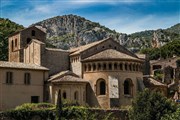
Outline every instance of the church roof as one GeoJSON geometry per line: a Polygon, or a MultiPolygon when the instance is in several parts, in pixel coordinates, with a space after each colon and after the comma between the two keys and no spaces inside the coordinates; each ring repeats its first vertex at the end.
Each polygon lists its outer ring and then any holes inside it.
{"type": "Polygon", "coordinates": [[[66,52],[70,52],[67,50],[65,50],[57,48],[47,48],[45,49],[51,51],[55,51],[66,52]]]}
{"type": "Polygon", "coordinates": [[[157,86],[167,87],[167,85],[160,82],[150,77],[151,78],[145,79],[144,78],[143,82],[146,87],[150,87],[157,86]]]}
{"type": "Polygon", "coordinates": [[[146,55],[144,54],[137,54],[135,55],[139,57],[138,58],[142,59],[146,59],[146,55]]]}
{"type": "Polygon", "coordinates": [[[126,59],[130,60],[128,59],[132,60],[136,60],[141,61],[141,60],[137,58],[124,53],[118,51],[113,49],[109,49],[102,51],[85,59],[82,61],[97,60],[101,60],[116,59],[125,59],[128,60],[126,59]]]}
{"type": "Polygon", "coordinates": [[[44,33],[46,33],[43,29],[42,27],[42,29],[38,26],[31,26],[27,28],[25,28],[23,29],[15,32],[9,35],[8,37],[10,37],[19,33],[21,33],[21,32],[30,28],[34,28],[33,27],[38,29],[44,33]]]}
{"type": "Polygon", "coordinates": [[[26,63],[14,62],[0,61],[0,68],[7,68],[22,69],[26,69],[41,70],[50,70],[45,67],[34,64],[26,63]]]}
{"type": "Polygon", "coordinates": [[[81,46],[76,48],[70,49],[71,54],[69,55],[76,55],[90,48],[103,42],[109,39],[110,39],[112,38],[108,38],[94,42],[91,43],[86,45],[81,46]]]}
{"type": "Polygon", "coordinates": [[[54,83],[67,82],[76,82],[83,83],[87,83],[89,82],[81,78],[70,75],[67,75],[60,78],[56,79],[55,79],[52,81],[50,82],[54,83]]]}
{"type": "Polygon", "coordinates": [[[85,82],[85,83],[89,82],[81,78],[77,75],[74,73],[70,71],[63,71],[61,72],[60,72],[54,75],[52,75],[48,81],[52,82],[52,83],[67,82],[85,82]]]}

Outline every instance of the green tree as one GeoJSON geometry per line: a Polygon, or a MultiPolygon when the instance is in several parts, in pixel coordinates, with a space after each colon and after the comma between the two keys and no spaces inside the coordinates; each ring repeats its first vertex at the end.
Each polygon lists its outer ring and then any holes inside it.
{"type": "Polygon", "coordinates": [[[172,55],[180,56],[180,48],[179,50],[180,46],[180,39],[176,40],[174,40],[170,42],[159,48],[146,48],[141,50],[140,53],[147,54],[148,54],[150,59],[152,60],[156,60],[160,58],[165,58],[163,59],[169,58],[174,56],[172,55]]]}
{"type": "Polygon", "coordinates": [[[168,114],[161,118],[161,120],[180,120],[180,107],[176,110],[177,111],[171,114],[168,114]]]}
{"type": "Polygon", "coordinates": [[[172,113],[176,111],[176,107],[174,103],[170,100],[169,100],[160,93],[153,92],[148,89],[143,90],[145,91],[139,93],[133,101],[132,105],[132,109],[130,111],[130,115],[129,115],[131,120],[160,120],[163,115],[172,113]]]}

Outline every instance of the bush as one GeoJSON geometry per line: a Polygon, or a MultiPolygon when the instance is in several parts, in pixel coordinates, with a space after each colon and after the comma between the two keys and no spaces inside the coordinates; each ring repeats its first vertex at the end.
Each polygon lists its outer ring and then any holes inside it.
{"type": "Polygon", "coordinates": [[[180,120],[180,107],[176,110],[177,111],[171,114],[168,114],[161,118],[161,120],[180,120]]]}
{"type": "Polygon", "coordinates": [[[55,106],[51,104],[47,103],[40,103],[36,104],[32,103],[27,103],[17,107],[13,110],[5,111],[0,113],[0,120],[12,119],[13,120],[29,120],[33,119],[50,120],[60,120],[58,119],[65,120],[87,120],[94,120],[98,119],[103,120],[111,120],[120,118],[124,119],[127,115],[127,110],[112,110],[94,109],[81,106],[67,106],[62,108],[62,111],[59,111],[62,113],[60,117],[57,117],[57,112],[55,106]]]}
{"type": "Polygon", "coordinates": [[[55,105],[48,103],[27,103],[23,104],[19,106],[16,107],[15,110],[43,110],[41,109],[53,110],[54,109],[55,111],[55,105]]]}
{"type": "Polygon", "coordinates": [[[177,107],[176,107],[175,103],[174,103],[170,100],[169,100],[160,93],[153,92],[147,89],[143,90],[145,91],[139,93],[133,101],[132,106],[132,110],[131,108],[129,116],[131,120],[145,120],[143,119],[150,120],[160,120],[162,116],[166,115],[164,114],[169,114],[175,112],[177,107]]]}
{"type": "Polygon", "coordinates": [[[46,110],[48,109],[44,110],[43,109],[41,110],[30,110],[20,109],[22,110],[18,109],[20,110],[14,110],[6,111],[0,114],[0,116],[1,120],[11,119],[16,120],[31,120],[34,116],[38,116],[39,117],[43,120],[55,120],[55,112],[52,110],[46,110]]]}

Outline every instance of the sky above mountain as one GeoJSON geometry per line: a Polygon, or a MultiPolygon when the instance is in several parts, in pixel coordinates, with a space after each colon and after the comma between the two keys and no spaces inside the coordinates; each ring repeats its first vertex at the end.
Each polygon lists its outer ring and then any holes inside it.
{"type": "Polygon", "coordinates": [[[180,23],[180,0],[0,0],[0,18],[7,18],[19,24],[21,24],[27,27],[32,24],[51,17],[64,15],[69,14],[73,14],[84,17],[92,21],[97,22],[113,30],[113,29],[117,31],[122,33],[126,33],[130,34],[139,31],[148,30],[161,28],[165,29],[175,24],[180,23]]]}

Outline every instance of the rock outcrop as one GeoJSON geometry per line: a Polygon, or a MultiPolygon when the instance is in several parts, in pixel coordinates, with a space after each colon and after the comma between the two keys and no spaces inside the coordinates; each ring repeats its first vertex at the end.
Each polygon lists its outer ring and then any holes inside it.
{"type": "Polygon", "coordinates": [[[108,37],[112,37],[122,45],[123,45],[133,51],[136,52],[143,48],[146,48],[151,47],[153,38],[153,33],[156,32],[158,37],[158,40],[162,45],[171,40],[180,36],[180,32],[176,33],[179,28],[180,24],[178,24],[166,30],[158,29],[160,30],[148,30],[140,32],[138,32],[128,35],[123,33],[119,33],[114,30],[110,30],[110,29],[95,22],[91,22],[91,21],[79,16],[73,15],[65,15],[63,16],[59,16],[47,19],[34,24],[33,25],[41,26],[42,27],[46,29],[47,35],[47,41],[46,41],[50,47],[54,47],[64,49],[68,49],[74,47],[80,46],[86,44],[103,39],[108,37]],[[177,30],[175,30],[173,29],[176,28],[177,30]]]}

